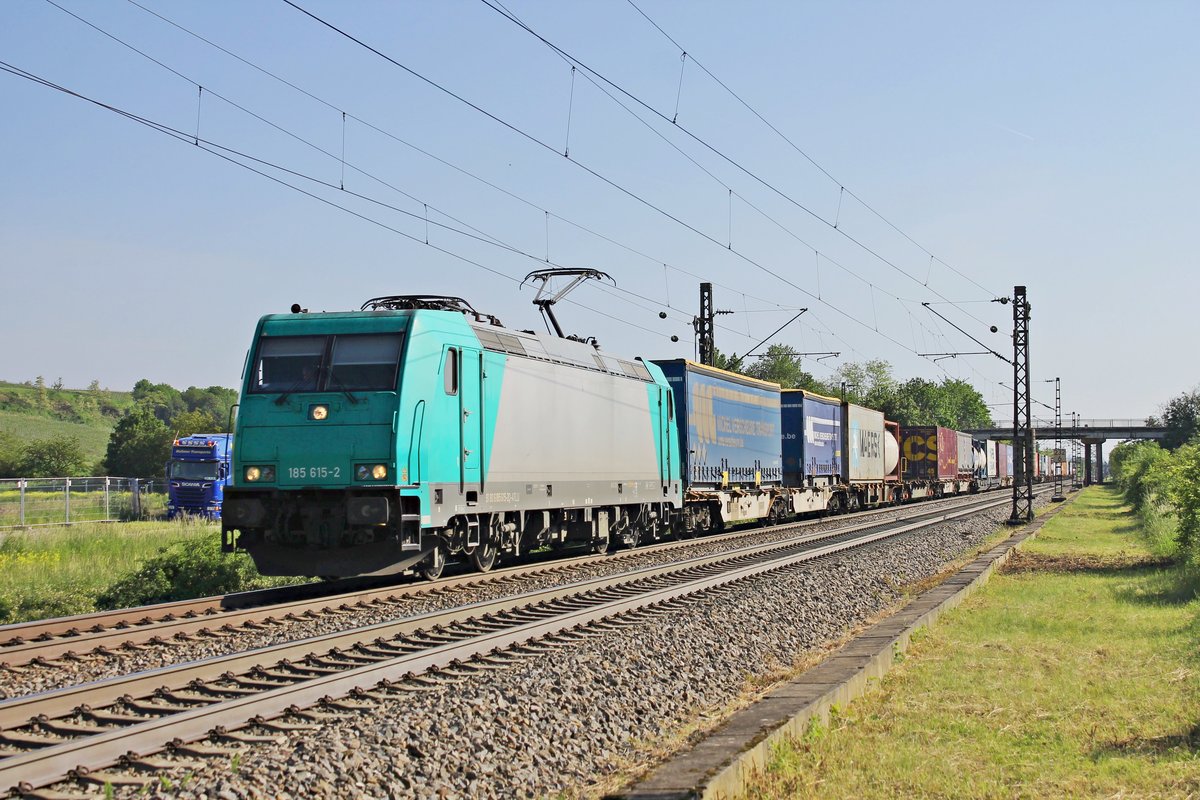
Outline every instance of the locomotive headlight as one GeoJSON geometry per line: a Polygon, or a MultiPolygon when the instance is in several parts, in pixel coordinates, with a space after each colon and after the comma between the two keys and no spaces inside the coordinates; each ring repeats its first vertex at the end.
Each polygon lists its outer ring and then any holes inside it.
{"type": "Polygon", "coordinates": [[[252,465],[245,468],[243,473],[246,482],[273,482],[275,479],[275,467],[268,465],[252,465]]]}
{"type": "Polygon", "coordinates": [[[328,406],[323,404],[318,404],[310,407],[309,412],[309,418],[316,421],[324,420],[328,417],[329,411],[328,406]]]}
{"type": "Polygon", "coordinates": [[[383,480],[387,478],[389,473],[387,465],[383,464],[359,464],[355,466],[355,478],[360,481],[377,480],[383,480]]]}

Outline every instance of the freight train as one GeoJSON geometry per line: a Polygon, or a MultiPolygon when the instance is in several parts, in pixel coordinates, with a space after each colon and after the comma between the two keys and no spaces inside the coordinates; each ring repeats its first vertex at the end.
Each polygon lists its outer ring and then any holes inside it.
{"type": "Polygon", "coordinates": [[[231,485],[226,489],[222,513],[222,549],[248,552],[264,575],[386,575],[411,570],[436,579],[452,558],[480,570],[545,549],[630,547],[668,537],[687,537],[750,522],[774,523],[806,514],[834,513],[1011,485],[1013,447],[936,427],[901,428],[876,410],[683,360],[622,359],[602,352],[592,341],[511,330],[458,297],[396,296],[371,299],[357,312],[271,314],[260,319],[244,371],[231,485]]]}

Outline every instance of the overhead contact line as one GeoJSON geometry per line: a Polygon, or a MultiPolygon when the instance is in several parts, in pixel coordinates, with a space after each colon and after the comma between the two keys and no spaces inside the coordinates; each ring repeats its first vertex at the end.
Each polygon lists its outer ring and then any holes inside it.
{"type": "MultiPolygon", "coordinates": [[[[511,12],[491,0],[479,1],[504,18],[528,33],[563,58],[595,77],[660,119],[678,129],[698,144],[797,208],[841,235],[886,265],[918,284],[927,288],[943,300],[947,298],[878,252],[823,217],[738,161],[649,103],[541,35],[511,12]]],[[[282,0],[290,5],[296,6],[291,0],[282,0]]],[[[839,185],[840,190],[845,191],[843,186],[839,185]]],[[[933,255],[921,247],[924,252],[933,255]]]]}
{"type": "MultiPolygon", "coordinates": [[[[847,194],[891,228],[920,250],[930,257],[931,261],[936,261],[991,296],[998,294],[982,285],[933,253],[902,230],[840,181],[729,86],[697,59],[694,53],[690,53],[637,5],[633,0],[626,1],[648,22],[708,76],[795,151],[839,188],[839,195],[843,193],[847,194]]],[[[929,276],[923,284],[928,286],[929,276]]]]}
{"type": "MultiPolygon", "coordinates": [[[[901,349],[914,355],[919,354],[895,338],[815,295],[811,292],[737,249],[725,244],[663,208],[574,158],[568,158],[570,162],[612,188],[653,210],[725,251],[733,254],[743,261],[818,302],[858,325],[886,339],[901,349]]],[[[437,90],[457,100],[527,140],[550,152],[560,155],[555,147],[476,104],[459,94],[411,68],[344,30],[303,8],[291,0],[281,1],[320,24],[437,90]]]]}

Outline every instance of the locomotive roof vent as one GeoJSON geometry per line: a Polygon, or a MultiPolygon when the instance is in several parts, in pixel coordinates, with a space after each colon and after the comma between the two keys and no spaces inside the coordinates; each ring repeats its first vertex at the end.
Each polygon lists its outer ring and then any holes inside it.
{"type": "Polygon", "coordinates": [[[364,303],[360,310],[378,310],[382,311],[409,310],[427,310],[456,311],[472,318],[478,322],[503,327],[502,323],[495,316],[478,312],[465,300],[459,297],[430,295],[396,295],[372,298],[364,303]]]}

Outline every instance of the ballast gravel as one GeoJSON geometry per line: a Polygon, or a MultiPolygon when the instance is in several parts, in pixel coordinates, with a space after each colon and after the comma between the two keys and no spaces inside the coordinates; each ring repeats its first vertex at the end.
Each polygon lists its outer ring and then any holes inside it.
{"type": "MultiPolygon", "coordinates": [[[[362,608],[351,608],[334,615],[278,621],[259,628],[243,628],[220,632],[219,636],[160,644],[144,644],[133,650],[115,649],[109,654],[84,654],[80,660],[59,660],[43,664],[31,664],[16,670],[0,669],[0,699],[7,699],[207,658],[227,655],[429,613],[443,611],[478,602],[491,601],[649,567],[663,566],[683,559],[702,557],[778,540],[780,532],[764,530],[718,540],[698,539],[686,548],[623,553],[621,557],[564,566],[561,570],[473,586],[436,590],[362,608]]],[[[808,525],[796,534],[816,532],[936,510],[930,503],[866,517],[856,515],[832,518],[808,525]]],[[[212,627],[221,626],[220,616],[213,617],[212,627]]]]}
{"type": "Polygon", "coordinates": [[[200,769],[167,771],[144,791],[117,787],[116,796],[230,800],[234,798],[529,798],[588,795],[600,780],[627,766],[651,760],[654,746],[703,718],[713,718],[741,696],[752,678],[774,675],[898,601],[902,586],[938,573],[946,563],[981,544],[1008,515],[995,509],[812,563],[757,577],[698,597],[680,609],[520,660],[510,668],[480,674],[468,682],[440,684],[387,699],[377,707],[270,744],[248,747],[235,759],[208,759],[200,769]]]}

